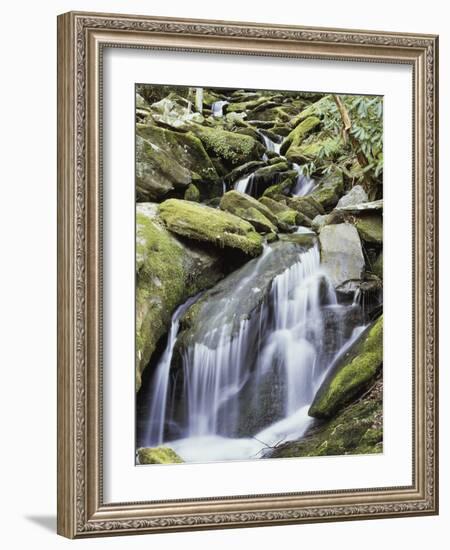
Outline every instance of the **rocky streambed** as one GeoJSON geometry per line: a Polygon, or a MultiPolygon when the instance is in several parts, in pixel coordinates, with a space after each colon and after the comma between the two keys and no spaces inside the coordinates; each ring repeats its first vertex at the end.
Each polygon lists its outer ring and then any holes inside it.
{"type": "Polygon", "coordinates": [[[137,460],[140,464],[175,462],[382,452],[382,289],[383,283],[382,114],[380,98],[290,92],[176,88],[139,85],[136,98],[136,322],[137,460]]]}

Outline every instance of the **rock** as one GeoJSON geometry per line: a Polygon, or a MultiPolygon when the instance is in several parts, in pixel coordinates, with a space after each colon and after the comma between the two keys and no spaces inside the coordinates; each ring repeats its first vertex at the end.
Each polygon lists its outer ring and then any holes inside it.
{"type": "Polygon", "coordinates": [[[322,229],[322,228],[331,223],[332,218],[331,214],[326,214],[324,215],[317,215],[312,221],[311,225],[312,229],[319,233],[322,229]]]}
{"type": "Polygon", "coordinates": [[[151,125],[138,124],[136,140],[136,186],[138,201],[140,202],[160,200],[175,191],[182,191],[193,182],[205,189],[218,183],[219,179],[216,171],[200,140],[191,133],[183,133],[161,128],[151,125]]]}
{"type": "Polygon", "coordinates": [[[275,180],[278,182],[266,188],[262,195],[268,197],[278,200],[281,198],[285,199],[289,193],[292,187],[296,182],[297,174],[294,170],[291,170],[277,174],[275,180]]]}
{"type": "Polygon", "coordinates": [[[300,215],[300,213],[290,208],[284,204],[280,202],[274,200],[267,196],[264,196],[259,199],[259,202],[265,206],[276,216],[277,220],[277,225],[282,229],[282,224],[286,224],[289,226],[301,225],[302,221],[304,221],[304,217],[300,215]]]}
{"type": "Polygon", "coordinates": [[[312,220],[317,216],[323,214],[324,212],[322,205],[313,198],[308,197],[310,196],[306,196],[304,197],[295,197],[287,199],[287,204],[293,209],[303,214],[307,217],[312,220]]]}
{"type": "Polygon", "coordinates": [[[339,285],[350,279],[360,279],[364,270],[365,264],[361,243],[358,233],[355,227],[351,224],[343,223],[344,224],[328,225],[323,227],[320,233],[319,238],[321,249],[321,259],[323,268],[328,274],[335,286],[339,285]]]}
{"type": "Polygon", "coordinates": [[[340,198],[335,208],[345,207],[351,205],[356,205],[360,203],[364,203],[368,201],[368,197],[367,194],[361,185],[356,185],[346,194],[340,198]]]}
{"type": "Polygon", "coordinates": [[[334,101],[331,95],[328,95],[323,97],[317,101],[311,104],[303,110],[295,117],[294,117],[289,121],[289,125],[293,128],[297,127],[299,124],[309,117],[314,116],[318,116],[322,115],[326,112],[328,114],[335,105],[334,101]]]}
{"type": "Polygon", "coordinates": [[[213,249],[207,250],[191,243],[187,246],[166,230],[158,215],[158,205],[150,203],[138,203],[136,211],[136,384],[136,389],[140,389],[142,373],[148,364],[158,341],[168,331],[172,312],[189,297],[211,286],[223,277],[223,262],[220,252],[213,249]]]}
{"type": "Polygon", "coordinates": [[[237,167],[227,174],[225,178],[225,182],[230,185],[235,183],[236,181],[257,169],[265,166],[265,161],[251,161],[237,167]]]}
{"type": "Polygon", "coordinates": [[[359,233],[360,237],[364,242],[380,244],[383,240],[383,226],[382,217],[376,214],[365,214],[357,217],[355,221],[355,225],[359,233]]]}
{"type": "Polygon", "coordinates": [[[335,207],[343,192],[343,178],[342,173],[337,170],[335,170],[327,175],[319,184],[316,189],[307,196],[314,199],[321,204],[325,211],[328,211],[335,207]]]}
{"type": "Polygon", "coordinates": [[[227,131],[217,127],[213,128],[199,125],[191,125],[191,129],[201,141],[208,154],[219,158],[229,170],[252,160],[259,160],[262,156],[264,152],[264,148],[262,144],[249,136],[227,131]]]}
{"type": "Polygon", "coordinates": [[[309,415],[318,418],[329,418],[367,390],[374,381],[382,366],[383,358],[383,317],[381,316],[365,330],[348,350],[332,367],[319,389],[308,412],[309,415]]]}
{"type": "Polygon", "coordinates": [[[160,204],[160,215],[169,230],[188,239],[209,242],[220,248],[227,247],[239,250],[251,256],[258,256],[262,250],[262,237],[256,232],[251,224],[232,214],[200,204],[174,199],[170,199],[160,204]]]}
{"type": "Polygon", "coordinates": [[[247,194],[233,190],[224,194],[220,203],[220,208],[237,216],[251,223],[258,232],[265,233],[275,233],[278,231],[277,226],[277,217],[265,206],[257,200],[247,194]]]}
{"type": "Polygon", "coordinates": [[[324,151],[326,154],[326,164],[336,159],[339,155],[343,153],[344,143],[340,137],[324,137],[319,134],[317,136],[313,135],[313,139],[309,139],[297,146],[291,146],[286,154],[287,159],[291,162],[302,164],[313,162],[318,166],[325,165],[324,156],[324,151]]]}
{"type": "Polygon", "coordinates": [[[281,145],[280,152],[283,155],[288,154],[291,147],[298,147],[309,134],[320,125],[320,119],[314,116],[312,116],[305,119],[293,129],[285,139],[281,145]]]}
{"type": "Polygon", "coordinates": [[[183,463],[183,461],[176,452],[172,449],[168,447],[156,447],[152,448],[140,448],[137,452],[139,464],[176,464],[183,463]]]}
{"type": "Polygon", "coordinates": [[[372,266],[372,272],[376,275],[381,279],[383,279],[383,252],[381,252],[378,256],[375,262],[372,266]]]}
{"type": "Polygon", "coordinates": [[[283,443],[263,456],[263,458],[277,458],[354,455],[383,453],[383,384],[381,379],[376,381],[369,393],[360,400],[344,409],[333,418],[324,422],[318,422],[300,440],[283,443]]]}
{"type": "Polygon", "coordinates": [[[198,189],[194,184],[190,184],[187,188],[184,194],[184,199],[189,201],[198,202],[200,201],[200,194],[198,189]]]}
{"type": "Polygon", "coordinates": [[[348,213],[359,213],[367,211],[383,211],[383,199],[359,204],[355,204],[339,207],[339,209],[348,213]]]}

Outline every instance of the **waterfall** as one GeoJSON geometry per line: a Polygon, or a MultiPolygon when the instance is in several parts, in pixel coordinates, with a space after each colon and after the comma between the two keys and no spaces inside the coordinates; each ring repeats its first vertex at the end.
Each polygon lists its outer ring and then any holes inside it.
{"type": "Polygon", "coordinates": [[[220,100],[220,101],[213,102],[211,108],[212,116],[214,117],[218,117],[218,118],[223,116],[223,107],[229,103],[229,102],[224,100],[220,100]]]}
{"type": "Polygon", "coordinates": [[[164,430],[166,419],[166,412],[168,396],[170,373],[170,368],[175,344],[179,329],[180,320],[192,304],[198,299],[198,295],[190,298],[176,309],[172,317],[171,324],[168,335],[167,344],[156,368],[152,386],[152,392],[150,399],[152,404],[150,411],[148,427],[148,434],[146,438],[150,445],[158,445],[163,442],[164,430]]]}
{"type": "Polygon", "coordinates": [[[258,130],[258,134],[262,137],[267,151],[269,151],[274,152],[278,154],[280,153],[281,143],[277,143],[272,140],[266,135],[262,132],[258,130]]]}
{"type": "Polygon", "coordinates": [[[297,178],[296,183],[292,190],[292,196],[304,196],[311,192],[315,186],[315,180],[303,174],[300,166],[296,163],[292,163],[292,167],[297,173],[297,178]]]}
{"type": "MultiPolygon", "coordinates": [[[[166,347],[155,372],[147,444],[153,446],[163,443],[169,445],[186,461],[206,461],[249,458],[262,456],[267,446],[302,437],[314,421],[307,413],[316,391],[336,357],[344,351],[361,331],[355,329],[350,339],[336,338],[336,347],[331,358],[323,343],[329,340],[327,324],[332,317],[337,327],[345,322],[343,314],[355,305],[338,305],[334,288],[321,268],[319,248],[316,244],[307,250],[294,248],[293,259],[288,267],[279,269],[273,278],[268,291],[251,315],[240,317],[236,312],[236,304],[227,296],[212,304],[205,334],[184,346],[181,356],[182,383],[175,392],[170,375],[170,366],[179,328],[180,319],[197,298],[192,298],[176,310],[173,316],[166,347]],[[250,404],[263,415],[266,401],[262,395],[268,387],[275,402],[273,421],[260,423],[244,436],[239,436],[243,419],[242,410],[250,404]],[[164,438],[165,428],[175,425],[179,439],[164,438]]],[[[233,293],[238,296],[262,291],[256,286],[257,277],[269,269],[268,261],[277,264],[279,257],[271,256],[272,248],[266,244],[263,253],[240,280],[233,293]]]]}
{"type": "Polygon", "coordinates": [[[245,193],[251,195],[254,181],[254,176],[253,174],[249,174],[242,177],[237,180],[234,185],[234,189],[240,192],[245,193]]]}

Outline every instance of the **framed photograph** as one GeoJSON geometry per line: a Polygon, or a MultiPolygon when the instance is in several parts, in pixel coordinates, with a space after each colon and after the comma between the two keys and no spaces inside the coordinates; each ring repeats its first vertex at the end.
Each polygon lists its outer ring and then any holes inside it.
{"type": "Polygon", "coordinates": [[[58,533],[71,538],[170,531],[437,514],[438,510],[437,325],[437,186],[438,40],[436,36],[380,32],[71,12],[58,17],[58,533]]]}

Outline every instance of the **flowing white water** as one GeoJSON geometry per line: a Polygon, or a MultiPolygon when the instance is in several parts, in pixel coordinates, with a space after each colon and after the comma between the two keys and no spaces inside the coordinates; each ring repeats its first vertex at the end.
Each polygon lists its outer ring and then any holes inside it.
{"type": "Polygon", "coordinates": [[[156,368],[152,386],[152,393],[150,397],[152,405],[150,410],[147,439],[152,446],[161,444],[163,441],[169,385],[170,376],[170,368],[175,344],[179,329],[180,320],[189,307],[194,303],[198,296],[190,298],[183,304],[178,307],[173,314],[166,347],[162,355],[156,368]]]}
{"type": "MultiPolygon", "coordinates": [[[[229,324],[228,303],[218,303],[211,324],[214,328],[185,349],[182,360],[184,382],[179,399],[184,411],[173,419],[167,402],[170,391],[170,364],[181,317],[195,299],[183,305],[175,312],[166,348],[157,368],[153,390],[148,444],[152,446],[164,443],[173,448],[185,461],[195,462],[262,457],[266,449],[281,442],[301,438],[315,421],[306,414],[316,392],[333,361],[323,352],[323,344],[327,337],[325,322],[325,311],[346,309],[337,305],[335,291],[320,266],[320,254],[317,245],[304,252],[299,252],[297,261],[274,278],[268,296],[250,318],[235,319],[229,324]],[[279,406],[271,422],[259,424],[260,428],[239,438],[247,398],[264,415],[264,404],[261,395],[268,386],[277,388],[275,398],[279,406]],[[164,428],[169,423],[178,423],[178,432],[183,438],[164,442],[164,428]]],[[[251,272],[239,282],[239,288],[247,292],[260,292],[254,284],[254,273],[265,270],[271,249],[267,246],[251,272]]],[[[344,353],[360,332],[355,330],[349,341],[344,342],[336,356],[344,353]]]]}
{"type": "Polygon", "coordinates": [[[254,179],[253,174],[249,174],[247,175],[242,177],[237,180],[234,185],[234,189],[243,193],[251,194],[254,179]]]}
{"type": "Polygon", "coordinates": [[[259,131],[258,133],[260,134],[264,141],[265,146],[268,152],[269,151],[274,152],[278,154],[280,153],[281,143],[278,143],[272,140],[266,135],[263,132],[259,131]]]}
{"type": "Polygon", "coordinates": [[[292,190],[292,196],[305,196],[313,190],[315,186],[315,180],[303,174],[299,165],[295,163],[292,163],[292,167],[297,173],[297,178],[296,183],[292,190]]]}
{"type": "Polygon", "coordinates": [[[230,102],[223,100],[222,100],[212,103],[211,109],[212,113],[213,116],[219,118],[223,116],[223,107],[229,103],[230,102]]]}

